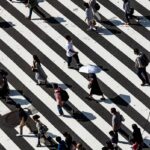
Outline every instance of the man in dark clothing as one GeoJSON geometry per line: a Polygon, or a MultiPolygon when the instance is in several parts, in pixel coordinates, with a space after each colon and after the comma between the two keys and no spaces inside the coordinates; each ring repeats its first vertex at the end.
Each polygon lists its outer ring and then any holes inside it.
{"type": "Polygon", "coordinates": [[[135,18],[139,23],[139,17],[133,15],[134,11],[133,7],[132,9],[130,5],[130,0],[123,0],[124,2],[123,7],[125,11],[126,23],[127,26],[130,22],[130,19],[135,18]]]}
{"type": "Polygon", "coordinates": [[[30,127],[28,123],[27,125],[28,117],[29,117],[27,113],[21,108],[20,104],[16,104],[16,108],[18,109],[19,113],[20,127],[20,134],[17,136],[22,136],[23,132],[23,127],[26,125],[30,130],[31,132],[31,127],[30,127]]]}
{"type": "Polygon", "coordinates": [[[40,11],[38,7],[38,3],[37,0],[28,0],[28,3],[27,1],[26,7],[29,7],[30,9],[29,14],[30,15],[26,18],[31,19],[32,11],[34,10],[38,13],[44,18],[45,18],[45,15],[40,11]]]}
{"type": "Polygon", "coordinates": [[[59,137],[56,137],[56,141],[58,142],[58,146],[57,150],[66,150],[67,149],[66,146],[65,140],[64,142],[61,138],[62,137],[57,136],[59,137]]]}
{"type": "Polygon", "coordinates": [[[146,84],[150,85],[150,84],[146,70],[146,66],[143,64],[141,60],[143,55],[139,50],[140,49],[134,49],[134,54],[138,56],[137,57],[135,61],[135,68],[137,68],[137,74],[142,81],[141,87],[142,86],[144,86],[146,84]]]}

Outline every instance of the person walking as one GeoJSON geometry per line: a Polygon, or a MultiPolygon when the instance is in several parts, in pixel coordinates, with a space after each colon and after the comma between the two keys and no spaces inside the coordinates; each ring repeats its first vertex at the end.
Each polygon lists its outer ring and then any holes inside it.
{"type": "Polygon", "coordinates": [[[112,118],[112,128],[115,135],[116,141],[118,141],[118,133],[121,128],[122,122],[123,120],[124,122],[124,119],[122,115],[117,111],[116,110],[115,108],[111,108],[112,118]]]}
{"type": "Polygon", "coordinates": [[[29,7],[29,16],[25,18],[30,19],[31,19],[32,13],[34,9],[38,14],[40,14],[42,17],[43,18],[47,17],[40,11],[38,7],[39,7],[38,4],[37,0],[28,0],[27,4],[26,2],[26,7],[29,7]]]}
{"type": "Polygon", "coordinates": [[[23,127],[26,125],[32,133],[31,128],[31,127],[28,122],[29,116],[27,113],[28,112],[25,112],[23,108],[22,109],[20,104],[16,104],[16,108],[17,108],[19,112],[19,116],[20,124],[19,122],[20,126],[20,133],[16,136],[21,136],[19,137],[23,136],[23,127]]]}
{"type": "Polygon", "coordinates": [[[137,55],[135,62],[135,67],[137,70],[137,74],[139,78],[140,78],[142,82],[141,86],[143,86],[147,84],[148,85],[150,85],[150,84],[146,70],[146,68],[149,63],[149,61],[145,54],[144,54],[139,51],[140,50],[136,48],[135,50],[134,48],[134,54],[137,55]]]}
{"type": "Polygon", "coordinates": [[[132,135],[133,137],[132,142],[133,140],[135,144],[138,145],[138,150],[142,150],[143,144],[143,140],[142,135],[140,129],[141,128],[137,128],[139,127],[135,124],[132,124],[132,128],[133,130],[132,135]]]}
{"type": "Polygon", "coordinates": [[[122,0],[124,1],[123,6],[124,11],[125,9],[125,15],[126,21],[125,25],[129,25],[130,23],[130,19],[131,19],[135,18],[139,23],[139,17],[133,15],[134,11],[134,8],[131,8],[130,4],[130,0],[122,0]]]}
{"type": "Polygon", "coordinates": [[[37,136],[38,138],[37,147],[41,147],[41,144],[40,139],[43,138],[44,138],[45,142],[46,140],[47,139],[48,139],[48,140],[50,143],[51,146],[52,144],[51,137],[49,137],[47,138],[46,135],[44,134],[46,134],[48,130],[47,126],[46,126],[39,120],[40,116],[38,115],[34,115],[33,118],[34,122],[35,120],[37,131],[37,136]]]}
{"type": "Polygon", "coordinates": [[[88,73],[89,85],[88,83],[88,88],[92,90],[90,90],[89,98],[92,99],[93,99],[92,95],[94,94],[97,95],[101,95],[102,96],[101,100],[104,100],[105,98],[102,91],[101,90],[98,83],[96,75],[97,74],[91,73],[89,75],[88,73]]]}
{"type": "Polygon", "coordinates": [[[57,138],[56,136],[56,141],[58,142],[58,146],[57,150],[66,150],[67,149],[65,141],[61,139],[62,138],[58,136],[57,138]]]}
{"type": "Polygon", "coordinates": [[[67,132],[64,132],[63,135],[65,138],[65,140],[67,148],[66,150],[71,150],[72,144],[72,139],[71,135],[67,132]]]}
{"type": "Polygon", "coordinates": [[[53,84],[54,91],[54,95],[57,103],[57,108],[60,116],[64,116],[64,114],[62,108],[64,108],[71,113],[72,117],[74,115],[74,111],[67,103],[67,102],[69,98],[69,96],[66,91],[62,90],[58,85],[59,84],[53,84]]]}
{"type": "Polygon", "coordinates": [[[94,30],[98,29],[95,27],[96,23],[96,21],[94,19],[94,14],[91,7],[90,7],[88,3],[84,3],[85,9],[85,17],[86,15],[85,21],[86,23],[86,19],[89,27],[87,30],[88,31],[93,30],[96,29],[94,30]]]}
{"type": "Polygon", "coordinates": [[[69,68],[71,68],[72,56],[74,58],[77,64],[77,67],[80,67],[81,65],[78,55],[78,54],[79,53],[74,50],[73,45],[72,39],[70,35],[66,35],[66,37],[65,37],[67,41],[66,52],[68,67],[69,68]]]}
{"type": "Polygon", "coordinates": [[[37,55],[33,55],[33,66],[31,67],[33,72],[35,72],[35,78],[37,81],[37,85],[46,84],[47,84],[47,76],[41,66],[40,60],[39,59],[37,55]]]}

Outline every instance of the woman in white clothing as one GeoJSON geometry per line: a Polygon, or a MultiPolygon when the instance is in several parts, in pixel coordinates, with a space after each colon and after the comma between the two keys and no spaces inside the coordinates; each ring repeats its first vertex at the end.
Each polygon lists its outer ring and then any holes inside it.
{"type": "Polygon", "coordinates": [[[89,30],[93,30],[95,27],[96,21],[95,23],[94,16],[92,9],[89,5],[88,3],[84,3],[85,8],[86,6],[85,13],[86,16],[85,21],[87,20],[89,28],[87,29],[89,30]]]}

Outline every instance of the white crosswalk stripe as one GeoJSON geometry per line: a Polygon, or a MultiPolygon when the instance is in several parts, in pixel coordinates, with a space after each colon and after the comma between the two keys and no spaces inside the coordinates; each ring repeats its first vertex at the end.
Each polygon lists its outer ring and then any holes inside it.
{"type": "MultiPolygon", "coordinates": [[[[32,19],[29,24],[24,23],[25,19],[20,19],[19,15],[28,16],[28,9],[21,3],[12,2],[8,1],[9,6],[19,12],[16,18],[16,12],[10,14],[10,10],[6,9],[5,3],[0,2],[3,12],[0,17],[13,26],[12,31],[4,26],[0,27],[0,43],[2,42],[5,47],[9,46],[9,50],[5,51],[2,45],[0,49],[0,62],[10,73],[11,77],[16,76],[15,80],[9,83],[10,91],[9,97],[17,104],[18,102],[24,108],[31,106],[33,106],[24,96],[20,94],[14,86],[14,81],[19,79],[18,87],[21,85],[31,92],[31,96],[34,95],[41,105],[42,104],[46,108],[48,112],[51,111],[60,121],[65,126],[83,141],[89,149],[98,150],[104,146],[104,140],[99,137],[98,132],[109,139],[110,138],[109,131],[112,130],[110,114],[110,108],[115,107],[124,117],[123,127],[127,128],[127,132],[128,136],[131,136],[132,128],[132,124],[136,123],[141,130],[144,142],[150,148],[150,132],[148,128],[150,126],[149,121],[150,109],[148,104],[144,103],[139,95],[142,94],[147,100],[150,96],[149,86],[140,87],[141,81],[132,69],[129,68],[128,65],[121,61],[107,50],[104,45],[100,45],[99,41],[80,27],[78,23],[74,22],[74,18],[69,19],[69,14],[65,15],[54,6],[54,0],[50,1],[39,2],[39,6],[48,14],[54,17],[60,27],[66,31],[70,32],[74,36],[75,40],[79,41],[89,49],[96,56],[103,58],[109,66],[117,70],[117,74],[122,76],[121,79],[125,80],[121,83],[108,72],[101,70],[97,77],[101,82],[110,88],[126,105],[114,103],[113,98],[106,95],[104,89],[104,95],[106,99],[104,102],[99,100],[99,96],[94,96],[95,100],[97,101],[96,108],[88,101],[83,100],[83,96],[81,91],[79,95],[75,91],[77,87],[85,93],[89,93],[89,89],[87,87],[89,81],[81,74],[76,70],[67,68],[66,58],[62,57],[65,53],[65,47],[66,41],[64,37],[67,33],[64,35],[58,32],[57,25],[56,26],[44,20],[38,19],[40,16],[33,12],[32,15],[32,19]],[[43,68],[48,77],[49,84],[58,83],[62,88],[66,90],[70,97],[69,102],[83,115],[90,121],[82,123],[80,120],[70,116],[69,112],[64,109],[63,108],[64,114],[69,117],[58,117],[57,105],[51,94],[48,94],[47,90],[37,85],[30,73],[32,71],[19,67],[22,66],[32,66],[33,60],[32,55],[40,51],[41,57],[45,57],[45,61],[49,60],[51,66],[52,62],[58,68],[62,75],[66,75],[71,82],[77,84],[72,88],[68,88],[64,82],[64,78],[60,78],[56,76],[47,64],[41,62],[43,68]],[[34,47],[35,51],[29,50],[29,46],[22,44],[21,39],[25,39],[25,43],[28,43],[34,47]],[[38,34],[41,33],[47,38],[46,40],[36,35],[35,30],[33,30],[34,26],[38,29],[38,34]],[[52,39],[55,42],[56,50],[49,45],[51,44],[44,42],[52,39]],[[129,82],[128,85],[134,85],[135,92],[130,92],[131,87],[127,87],[126,89],[125,82],[129,82]],[[23,63],[23,65],[17,63],[20,58],[23,63]],[[104,114],[103,114],[97,108],[98,107],[103,110],[104,114]],[[21,38],[19,41],[17,37],[18,34],[21,38]],[[58,49],[62,50],[60,56],[58,49]],[[139,122],[141,118],[144,122],[139,122]],[[138,91],[140,94],[134,94],[138,91]],[[94,132],[94,127],[96,132],[94,132]]],[[[100,13],[117,27],[123,34],[128,36],[140,45],[146,50],[149,51],[150,41],[143,36],[140,32],[135,30],[132,26],[126,27],[117,24],[114,19],[123,23],[122,19],[101,4],[100,13]]],[[[100,32],[96,34],[102,37],[109,43],[115,46],[119,53],[123,53],[125,57],[128,57],[133,63],[136,57],[133,52],[131,45],[125,42],[100,23],[100,32]]],[[[67,11],[74,15],[82,22],[81,24],[85,26],[84,20],[85,18],[85,12],[73,0],[55,1],[60,5],[65,8],[64,11],[67,11]]],[[[43,114],[42,107],[38,110],[34,105],[37,114],[41,116],[40,119],[49,129],[49,135],[55,140],[55,136],[60,136],[64,139],[62,132],[57,129],[58,125],[51,123],[43,114]]],[[[33,134],[29,134],[28,128],[24,127],[24,136],[21,138],[26,141],[34,149],[50,149],[44,145],[39,148],[36,147],[37,143],[37,137],[33,134]]],[[[0,143],[6,150],[11,146],[11,148],[18,149],[19,143],[16,143],[6,135],[2,129],[0,129],[0,134],[4,135],[4,137],[0,139],[0,143]],[[10,142],[6,147],[6,140],[10,142]]],[[[89,57],[75,44],[74,47],[79,53],[79,57],[83,65],[90,64],[101,65],[99,64],[95,64],[95,60],[89,57]]],[[[119,141],[118,146],[124,150],[131,149],[131,145],[128,138],[119,133],[119,141]]],[[[11,108],[7,107],[3,101],[0,101],[0,114],[2,118],[13,110],[11,108]]],[[[140,23],[143,28],[147,29],[149,35],[149,29],[150,21],[146,18],[144,18],[140,23]]],[[[113,1],[109,1],[122,10],[122,2],[117,0],[113,1]]],[[[19,125],[13,128],[13,130],[19,133],[19,125]]],[[[141,12],[135,10],[135,15],[142,16],[141,12]]],[[[147,72],[150,73],[150,66],[147,67],[147,72]]],[[[147,7],[146,5],[141,4],[142,6],[147,7]]],[[[34,115],[30,115],[31,118],[34,115]]]]}

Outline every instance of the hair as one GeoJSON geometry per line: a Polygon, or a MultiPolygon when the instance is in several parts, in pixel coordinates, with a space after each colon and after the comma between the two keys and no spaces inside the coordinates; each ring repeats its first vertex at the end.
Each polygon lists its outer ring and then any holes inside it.
{"type": "Polygon", "coordinates": [[[21,108],[21,105],[20,104],[16,104],[16,108],[21,108]]]}
{"type": "Polygon", "coordinates": [[[65,131],[64,133],[63,131],[63,136],[66,137],[70,134],[69,133],[65,131]]]}
{"type": "Polygon", "coordinates": [[[136,124],[132,124],[132,127],[133,129],[137,129],[138,127],[136,124]]]}
{"type": "Polygon", "coordinates": [[[62,137],[58,136],[56,137],[56,141],[60,143],[61,142],[61,138],[62,137]]]}
{"type": "Polygon", "coordinates": [[[38,115],[34,115],[33,118],[33,120],[37,120],[41,117],[38,115]]]}
{"type": "Polygon", "coordinates": [[[65,37],[69,42],[71,40],[71,36],[70,35],[66,35],[65,37]]]}
{"type": "Polygon", "coordinates": [[[135,54],[139,54],[139,49],[137,48],[135,48],[134,51],[135,54]]]}
{"type": "Polygon", "coordinates": [[[53,85],[53,89],[57,89],[58,88],[58,84],[54,83],[53,85]]]}
{"type": "Polygon", "coordinates": [[[116,113],[116,111],[117,113],[116,108],[111,108],[111,112],[113,113],[116,113]]]}
{"type": "Polygon", "coordinates": [[[115,134],[113,133],[115,132],[111,131],[108,133],[112,136],[115,134]]]}
{"type": "Polygon", "coordinates": [[[88,8],[90,7],[88,3],[85,2],[84,5],[87,9],[88,8]]]}
{"type": "Polygon", "coordinates": [[[40,61],[37,55],[33,55],[33,58],[36,62],[40,63],[40,61]]]}

